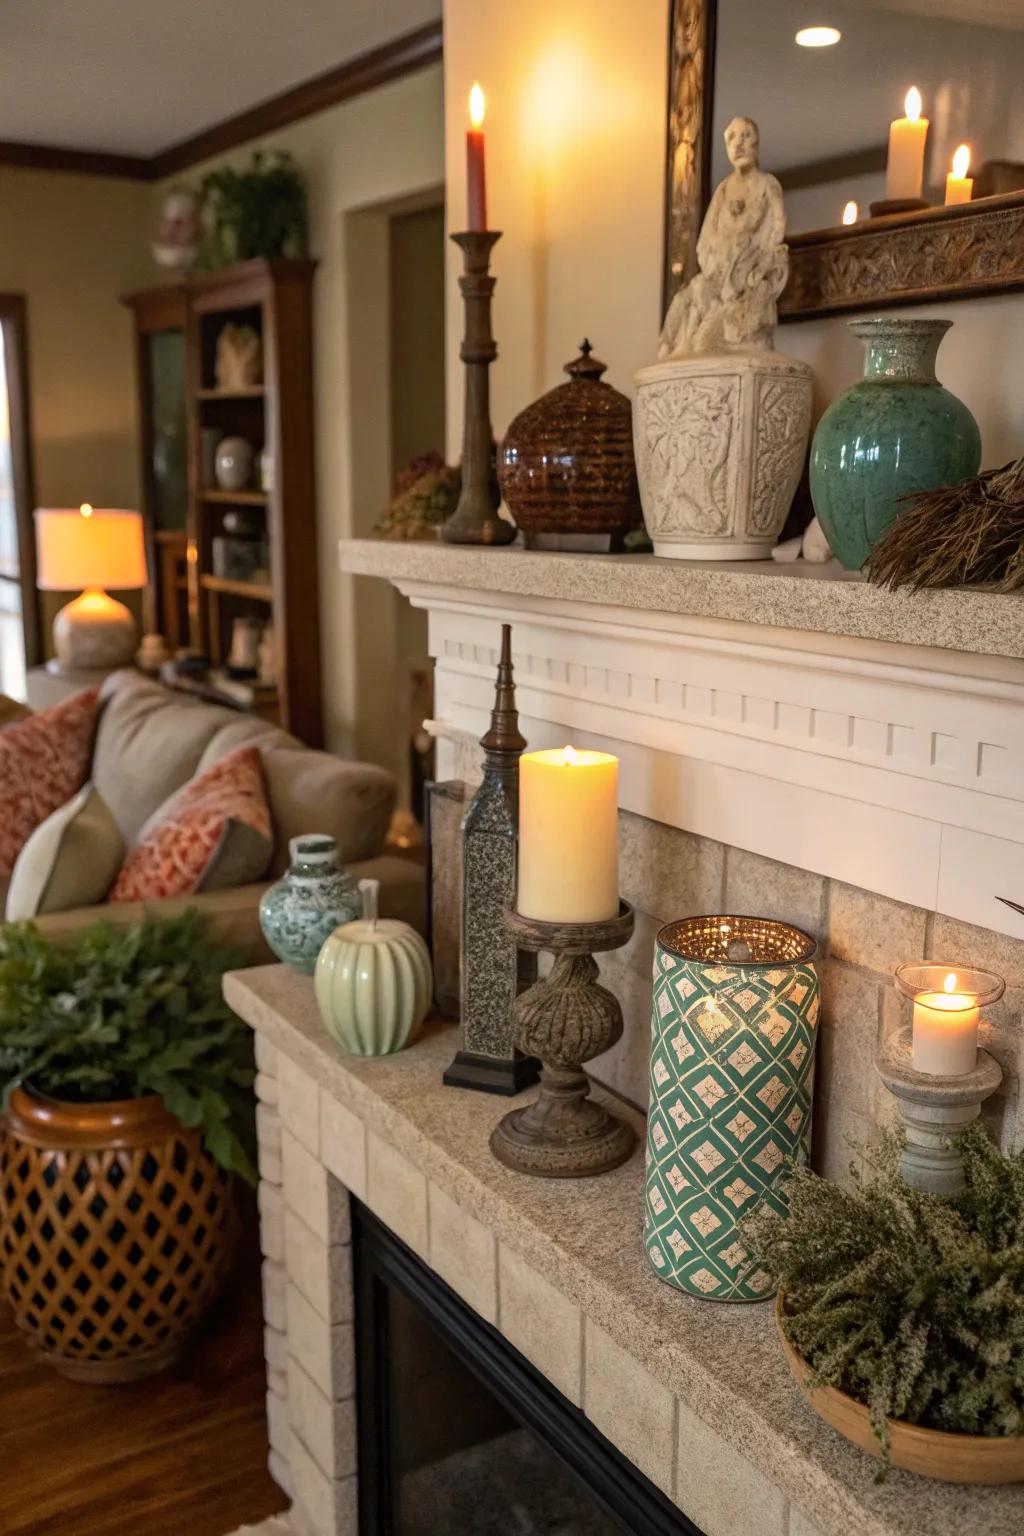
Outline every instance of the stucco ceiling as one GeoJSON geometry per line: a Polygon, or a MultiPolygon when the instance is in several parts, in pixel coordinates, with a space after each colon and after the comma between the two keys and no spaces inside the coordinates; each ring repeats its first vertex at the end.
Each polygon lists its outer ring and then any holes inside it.
{"type": "Polygon", "coordinates": [[[354,57],[439,18],[442,0],[0,0],[0,140],[149,156],[354,57]]]}

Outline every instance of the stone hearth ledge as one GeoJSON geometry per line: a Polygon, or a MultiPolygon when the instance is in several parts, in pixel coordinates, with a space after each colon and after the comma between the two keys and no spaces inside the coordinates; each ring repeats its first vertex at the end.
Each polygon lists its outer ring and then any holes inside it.
{"type": "Polygon", "coordinates": [[[525,551],[517,547],[494,548],[346,538],[339,545],[341,570],[401,582],[443,585],[527,597],[605,604],[627,609],[681,614],[711,620],[742,620],[754,625],[1017,659],[1024,658],[1024,595],[964,588],[916,593],[884,590],[831,562],[823,566],[809,563],[675,561],[647,555],[600,555],[525,551]]]}
{"type": "Polygon", "coordinates": [[[445,1088],[440,1078],[455,1049],[455,1027],[432,1024],[414,1048],[379,1060],[348,1057],[322,1031],[310,980],[273,965],[226,976],[228,1003],[256,1031],[261,1070],[276,1062],[281,1122],[322,1166],[334,1171],[390,1226],[401,1215],[399,1235],[535,1363],[710,1536],[982,1536],[1017,1536],[1024,1527],[1024,1488],[965,1488],[893,1472],[881,1487],[873,1483],[874,1463],[825,1426],[806,1406],[783,1361],[770,1305],[726,1305],[684,1297],[648,1272],[642,1252],[642,1150],[621,1169],[597,1179],[560,1182],[528,1179],[504,1169],[491,1155],[487,1138],[509,1101],[445,1088]],[[391,1181],[408,1183],[401,1195],[391,1181]]]}

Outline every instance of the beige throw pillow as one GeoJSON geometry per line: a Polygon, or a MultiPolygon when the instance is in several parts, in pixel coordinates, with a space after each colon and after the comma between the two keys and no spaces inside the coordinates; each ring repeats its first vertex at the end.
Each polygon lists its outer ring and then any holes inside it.
{"type": "Polygon", "coordinates": [[[5,916],[8,921],[26,920],[52,912],[65,912],[102,903],[116,878],[125,855],[125,844],[114,817],[99,792],[88,782],[74,797],[50,815],[32,832],[16,861],[7,895],[5,916]]]}

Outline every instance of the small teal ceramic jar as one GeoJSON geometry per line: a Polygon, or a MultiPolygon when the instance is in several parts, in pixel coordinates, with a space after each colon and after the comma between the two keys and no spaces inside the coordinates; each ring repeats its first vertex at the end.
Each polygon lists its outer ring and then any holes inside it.
{"type": "Polygon", "coordinates": [[[848,570],[860,570],[879,535],[903,509],[900,499],[908,494],[962,481],[976,475],[981,456],[979,428],[968,408],[936,380],[935,363],[938,347],[951,322],[939,319],[873,318],[850,321],[850,329],[867,344],[864,378],[835,400],[823,414],[813,438],[810,465],[810,485],[814,508],[835,555],[848,570]]]}
{"type": "Polygon", "coordinates": [[[277,957],[303,974],[312,975],[323,943],[338,925],[350,921],[359,914],[361,903],[355,883],[339,866],[336,842],[329,836],[313,834],[292,839],[288,845],[292,863],[283,878],[264,893],[260,903],[260,925],[268,944],[277,957]]]}

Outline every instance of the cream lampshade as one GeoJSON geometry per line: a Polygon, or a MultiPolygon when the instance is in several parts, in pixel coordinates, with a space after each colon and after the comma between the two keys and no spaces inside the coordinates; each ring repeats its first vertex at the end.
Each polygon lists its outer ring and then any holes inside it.
{"type": "Polygon", "coordinates": [[[84,503],[79,509],[39,509],[35,512],[38,562],[37,584],[42,591],[78,591],[81,595],[61,609],[53,622],[57,671],[109,670],[132,662],[137,641],[136,624],[129,610],[103,590],[111,587],[122,591],[146,586],[147,574],[142,518],[139,512],[96,508],[84,503]]]}

